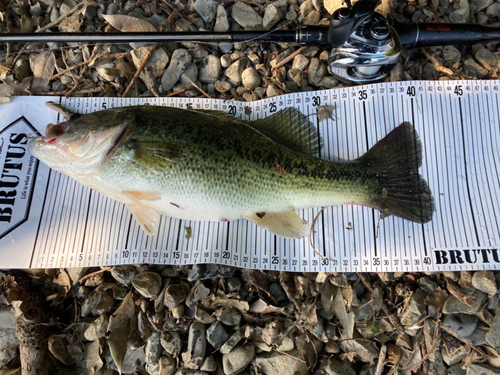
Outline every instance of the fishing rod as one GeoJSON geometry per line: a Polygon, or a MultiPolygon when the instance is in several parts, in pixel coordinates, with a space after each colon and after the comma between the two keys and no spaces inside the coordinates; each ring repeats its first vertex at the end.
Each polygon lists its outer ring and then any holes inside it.
{"type": "Polygon", "coordinates": [[[402,50],[409,48],[458,44],[472,44],[493,41],[500,41],[500,29],[474,24],[424,23],[403,24],[384,17],[375,11],[378,2],[368,0],[360,0],[353,5],[347,2],[347,6],[334,11],[328,27],[302,27],[295,30],[277,30],[269,32],[247,31],[237,31],[228,33],[214,32],[197,33],[193,32],[166,32],[80,33],[0,34],[0,43],[27,42],[74,42],[91,43],[168,42],[203,42],[207,43],[232,42],[290,42],[305,45],[317,45],[332,48],[328,61],[333,76],[344,82],[361,84],[378,81],[386,77],[395,65],[402,50]]]}

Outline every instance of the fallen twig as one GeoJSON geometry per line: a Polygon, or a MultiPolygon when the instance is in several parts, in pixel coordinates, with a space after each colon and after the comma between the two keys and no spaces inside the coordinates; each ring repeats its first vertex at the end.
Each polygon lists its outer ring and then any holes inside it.
{"type": "Polygon", "coordinates": [[[453,71],[441,65],[436,58],[429,53],[426,49],[422,47],[420,49],[424,54],[428,60],[432,62],[437,71],[441,72],[449,76],[453,76],[453,71]]]}
{"type": "Polygon", "coordinates": [[[151,46],[150,47],[147,51],[141,63],[141,64],[134,75],[129,84],[122,95],[122,98],[126,97],[128,93],[129,93],[135,82],[135,81],[145,67],[148,61],[156,47],[156,44],[151,46]]]}

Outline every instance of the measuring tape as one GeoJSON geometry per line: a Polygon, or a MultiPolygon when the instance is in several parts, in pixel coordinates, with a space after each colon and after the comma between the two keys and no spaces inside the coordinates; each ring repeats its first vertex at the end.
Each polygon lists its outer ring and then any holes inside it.
{"type": "MultiPolygon", "coordinates": [[[[184,265],[198,263],[215,263],[253,269],[316,272],[395,272],[494,269],[500,268],[500,224],[497,213],[500,207],[500,157],[499,81],[427,81],[384,83],[321,91],[288,94],[251,103],[197,98],[60,98],[60,103],[70,109],[80,113],[132,105],[151,105],[222,111],[249,121],[269,116],[287,107],[296,107],[316,124],[324,142],[321,158],[329,160],[351,160],[360,156],[402,122],[408,121],[414,125],[423,145],[423,162],[420,173],[428,182],[436,202],[436,211],[431,222],[419,225],[393,216],[380,220],[380,213],[370,208],[346,205],[297,211],[310,225],[317,215],[311,238],[294,240],[278,237],[245,220],[232,221],[227,223],[186,221],[162,216],[157,236],[146,236],[124,205],[109,199],[38,163],[35,187],[38,198],[25,228],[31,224],[32,242],[25,240],[23,246],[32,251],[28,266],[37,268],[103,266],[144,263],[184,265]],[[325,105],[334,106],[331,117],[317,122],[317,109],[325,105]]],[[[16,249],[28,229],[16,234],[16,230],[9,231],[9,240],[0,237],[1,248],[16,249]]],[[[30,119],[30,107],[24,105],[24,118],[30,119]]],[[[37,130],[44,132],[46,123],[37,130]]]]}

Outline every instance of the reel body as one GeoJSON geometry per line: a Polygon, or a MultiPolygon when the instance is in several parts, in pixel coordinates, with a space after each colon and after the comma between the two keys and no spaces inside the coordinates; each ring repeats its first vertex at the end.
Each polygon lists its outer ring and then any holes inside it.
{"type": "Polygon", "coordinates": [[[360,0],[352,7],[341,8],[334,12],[329,29],[328,40],[332,47],[328,61],[333,76],[346,83],[364,83],[377,81],[382,79],[389,73],[396,63],[402,48],[401,42],[397,32],[389,23],[387,19],[375,12],[376,2],[360,0]]]}

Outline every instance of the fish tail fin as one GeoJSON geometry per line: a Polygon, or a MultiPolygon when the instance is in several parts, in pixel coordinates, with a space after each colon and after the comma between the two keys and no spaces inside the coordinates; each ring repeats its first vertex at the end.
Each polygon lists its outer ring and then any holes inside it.
{"type": "Polygon", "coordinates": [[[431,220],[435,209],[433,196],[425,179],[417,172],[422,163],[422,144],[413,126],[405,121],[376,144],[364,155],[360,158],[376,171],[378,182],[378,187],[372,199],[373,206],[378,209],[384,214],[392,214],[419,223],[425,223],[431,220]]]}

